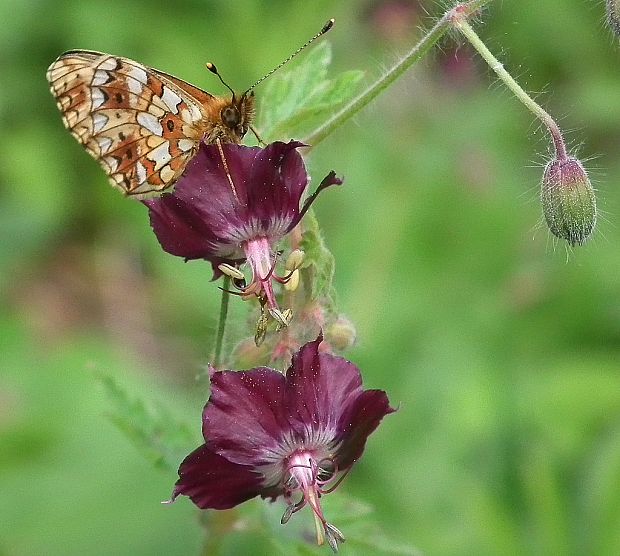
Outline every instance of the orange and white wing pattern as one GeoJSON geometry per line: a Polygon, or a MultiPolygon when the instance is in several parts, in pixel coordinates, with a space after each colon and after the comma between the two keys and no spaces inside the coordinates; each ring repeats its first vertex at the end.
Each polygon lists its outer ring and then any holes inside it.
{"type": "Polygon", "coordinates": [[[84,147],[103,167],[113,185],[128,196],[143,198],[169,190],[182,174],[188,162],[196,152],[200,141],[209,124],[205,106],[215,97],[183,81],[128,59],[95,52],[78,50],[64,53],[48,68],[47,77],[61,113],[64,125],[84,147]]]}

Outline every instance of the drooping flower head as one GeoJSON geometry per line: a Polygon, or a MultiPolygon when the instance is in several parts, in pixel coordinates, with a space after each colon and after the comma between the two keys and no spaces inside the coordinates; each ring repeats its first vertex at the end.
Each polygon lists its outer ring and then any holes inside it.
{"type": "Polygon", "coordinates": [[[342,183],[332,171],[300,208],[301,200],[310,180],[297,149],[304,146],[301,142],[292,141],[288,143],[276,142],[264,148],[227,144],[200,145],[199,151],[188,165],[185,175],[178,181],[174,192],[143,202],[149,209],[151,225],[164,251],[188,259],[206,259],[212,263],[216,278],[223,273],[230,275],[244,296],[257,295],[277,319],[280,315],[272,286],[274,280],[283,283],[290,279],[292,271],[281,277],[275,272],[276,260],[275,244],[296,226],[319,192],[329,185],[342,183]],[[243,261],[248,262],[253,275],[248,285],[238,267],[243,261]]]}
{"type": "Polygon", "coordinates": [[[313,510],[317,527],[317,539],[320,544],[326,539],[334,551],[344,538],[341,532],[325,520],[319,498],[332,490],[361,456],[368,436],[375,430],[384,416],[392,412],[386,393],[379,390],[363,390],[360,370],[348,360],[318,350],[323,337],[319,336],[316,340],[305,344],[294,356],[286,375],[267,367],[255,368],[248,371],[211,371],[211,394],[203,412],[202,432],[206,442],[185,458],[181,465],[171,501],[180,495],[187,495],[201,509],[227,509],[257,496],[274,499],[283,495],[288,505],[282,519],[283,524],[296,512],[307,504],[313,510]]]}

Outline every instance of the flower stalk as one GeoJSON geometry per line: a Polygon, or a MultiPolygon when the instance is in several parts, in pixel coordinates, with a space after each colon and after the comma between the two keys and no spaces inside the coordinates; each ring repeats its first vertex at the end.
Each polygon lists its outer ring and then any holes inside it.
{"type": "Polygon", "coordinates": [[[221,356],[224,336],[226,325],[230,295],[229,290],[231,278],[227,275],[224,275],[222,290],[222,294],[220,306],[220,311],[218,321],[218,326],[216,340],[213,357],[213,365],[215,368],[219,368],[221,361],[221,356]]]}
{"type": "Polygon", "coordinates": [[[349,119],[355,115],[398,79],[408,69],[426,55],[437,42],[453,27],[455,18],[469,18],[492,0],[473,0],[469,2],[461,3],[447,11],[443,15],[418,43],[398,62],[374,83],[306,137],[303,142],[314,147],[349,119]]]}
{"type": "Polygon", "coordinates": [[[506,70],[501,62],[493,55],[468,22],[462,15],[458,14],[454,19],[454,25],[470,43],[494,72],[523,104],[543,123],[550,133],[558,160],[567,160],[567,151],[561,130],[553,118],[538,104],[531,97],[516,81],[506,70]]]}

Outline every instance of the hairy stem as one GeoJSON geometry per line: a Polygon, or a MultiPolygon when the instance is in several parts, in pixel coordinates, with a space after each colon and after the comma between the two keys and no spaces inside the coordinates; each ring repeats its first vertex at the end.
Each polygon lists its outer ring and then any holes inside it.
{"type": "Polygon", "coordinates": [[[552,117],[538,104],[525,91],[506,70],[502,64],[489,50],[465,18],[455,18],[454,25],[467,39],[496,74],[525,106],[546,126],[551,136],[555,148],[557,160],[566,160],[567,156],[565,143],[560,128],[552,117]]]}
{"type": "Polygon", "coordinates": [[[468,2],[461,2],[446,12],[416,45],[398,62],[374,83],[306,137],[303,142],[309,145],[314,146],[324,139],[345,122],[356,114],[374,99],[415,63],[421,59],[453,26],[455,18],[465,18],[470,17],[493,0],[472,0],[468,2]]]}

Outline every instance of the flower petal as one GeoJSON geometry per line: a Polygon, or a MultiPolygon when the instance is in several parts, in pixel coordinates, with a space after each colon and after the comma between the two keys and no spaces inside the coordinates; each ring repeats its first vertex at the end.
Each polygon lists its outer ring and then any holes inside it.
{"type": "Polygon", "coordinates": [[[362,393],[347,407],[341,416],[338,425],[340,444],[336,454],[336,462],[338,469],[343,470],[349,468],[362,455],[367,438],[377,427],[384,416],[396,411],[389,406],[389,401],[385,392],[380,390],[367,390],[362,393]]]}
{"type": "Polygon", "coordinates": [[[172,500],[181,494],[189,497],[200,509],[229,509],[260,494],[260,488],[261,476],[248,467],[235,464],[211,451],[203,444],[184,459],[179,468],[179,479],[175,485],[172,500]]]}
{"type": "Polygon", "coordinates": [[[256,368],[248,371],[219,371],[212,374],[211,381],[211,395],[203,413],[203,434],[210,449],[237,464],[255,466],[272,462],[269,456],[277,448],[279,440],[289,428],[283,412],[284,376],[277,371],[267,368],[256,368]]]}
{"type": "Polygon", "coordinates": [[[188,259],[204,258],[216,264],[244,259],[241,243],[255,237],[268,237],[272,241],[276,241],[300,221],[300,200],[309,180],[302,158],[296,149],[303,143],[292,141],[288,143],[276,142],[263,149],[232,144],[221,145],[225,166],[218,145],[200,145],[198,152],[187,166],[185,174],[180,178],[173,193],[142,202],[149,208],[151,224],[164,250],[172,254],[188,259]]]}
{"type": "Polygon", "coordinates": [[[360,371],[356,366],[343,358],[326,353],[319,353],[319,346],[322,341],[322,334],[315,341],[307,343],[294,356],[286,377],[286,404],[291,425],[301,434],[309,425],[318,426],[323,430],[331,429],[335,432],[342,412],[362,394],[362,383],[360,371]]]}

